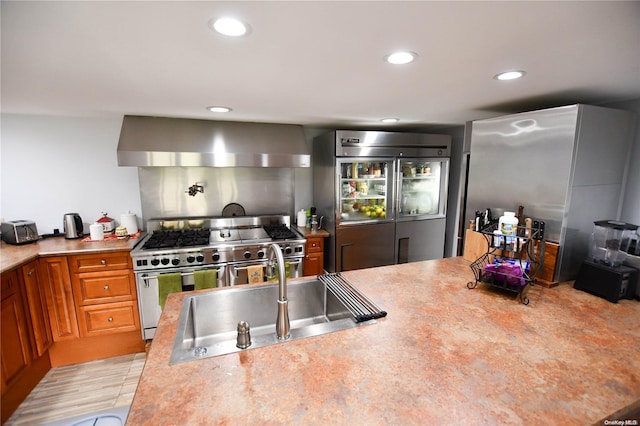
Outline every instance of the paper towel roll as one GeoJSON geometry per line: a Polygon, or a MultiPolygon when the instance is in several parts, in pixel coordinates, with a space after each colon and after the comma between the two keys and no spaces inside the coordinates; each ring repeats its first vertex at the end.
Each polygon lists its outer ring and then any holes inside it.
{"type": "Polygon", "coordinates": [[[297,225],[300,227],[305,227],[306,225],[306,213],[304,209],[301,209],[297,214],[297,225]]]}
{"type": "Polygon", "coordinates": [[[138,232],[138,228],[137,219],[136,215],[132,213],[125,213],[121,214],[121,218],[120,222],[121,226],[126,227],[128,235],[132,235],[138,232]]]}
{"type": "Polygon", "coordinates": [[[101,223],[96,223],[91,225],[90,226],[90,236],[91,240],[98,241],[103,240],[104,238],[104,229],[101,223]]]}

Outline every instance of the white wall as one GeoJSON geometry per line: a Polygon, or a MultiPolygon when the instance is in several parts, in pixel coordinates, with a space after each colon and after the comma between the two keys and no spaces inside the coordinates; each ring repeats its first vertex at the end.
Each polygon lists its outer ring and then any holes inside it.
{"type": "Polygon", "coordinates": [[[34,220],[41,235],[51,233],[58,227],[62,233],[64,213],[78,212],[86,226],[101,217],[101,212],[108,212],[109,216],[119,221],[120,214],[129,211],[140,216],[141,212],[137,167],[118,167],[116,150],[123,118],[79,118],[1,114],[0,175],[1,180],[0,215],[3,221],[23,219],[34,220]]]}

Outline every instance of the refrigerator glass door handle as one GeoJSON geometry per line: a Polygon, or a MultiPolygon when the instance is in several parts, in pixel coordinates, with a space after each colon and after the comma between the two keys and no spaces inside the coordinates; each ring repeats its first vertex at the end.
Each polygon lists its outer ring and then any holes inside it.
{"type": "Polygon", "coordinates": [[[407,263],[409,262],[409,237],[404,237],[406,238],[399,238],[398,241],[398,257],[397,262],[398,264],[407,263]]]}

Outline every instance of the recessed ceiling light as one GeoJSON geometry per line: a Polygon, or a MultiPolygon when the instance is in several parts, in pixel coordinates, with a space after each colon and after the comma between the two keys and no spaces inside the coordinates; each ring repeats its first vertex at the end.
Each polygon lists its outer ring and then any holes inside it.
{"type": "Polygon", "coordinates": [[[395,52],[385,56],[385,60],[390,63],[398,65],[410,63],[414,61],[418,56],[416,53],[408,51],[398,51],[400,52],[395,52]]]}
{"type": "Polygon", "coordinates": [[[526,74],[525,73],[524,71],[509,71],[501,73],[500,73],[493,77],[495,78],[495,79],[503,81],[517,79],[522,77],[526,74]]]}
{"type": "Polygon", "coordinates": [[[233,37],[237,37],[245,35],[249,32],[249,25],[235,18],[224,17],[222,18],[217,18],[209,20],[209,26],[217,32],[224,35],[233,37]]]}
{"type": "Polygon", "coordinates": [[[223,113],[230,112],[232,109],[228,107],[220,106],[211,106],[207,107],[207,109],[212,112],[219,113],[223,113]]]}
{"type": "Polygon", "coordinates": [[[401,121],[397,118],[384,118],[380,120],[380,121],[384,123],[395,123],[401,121]]]}

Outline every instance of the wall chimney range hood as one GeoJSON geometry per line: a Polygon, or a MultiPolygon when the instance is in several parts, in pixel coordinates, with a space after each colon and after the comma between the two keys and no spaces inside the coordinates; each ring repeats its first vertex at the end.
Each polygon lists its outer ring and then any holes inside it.
{"type": "Polygon", "coordinates": [[[297,125],[220,121],[173,118],[133,116],[125,116],[123,122],[117,150],[118,162],[119,166],[155,167],[179,166],[224,167],[310,167],[310,150],[307,145],[302,126],[297,125]]]}

